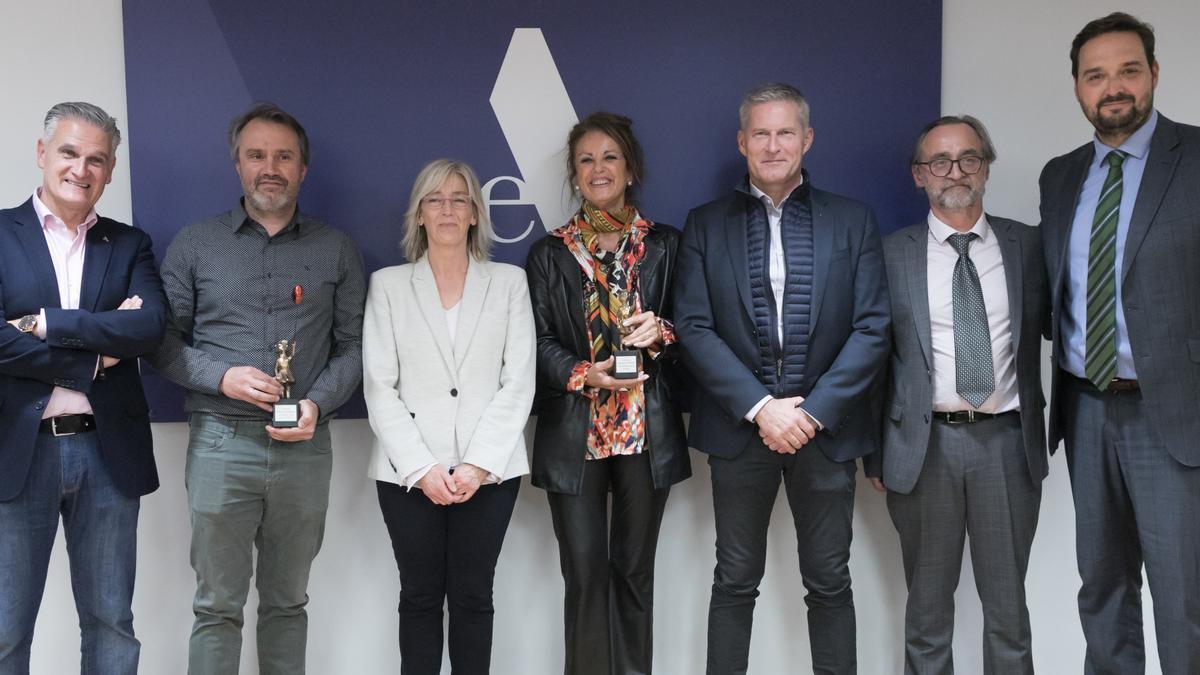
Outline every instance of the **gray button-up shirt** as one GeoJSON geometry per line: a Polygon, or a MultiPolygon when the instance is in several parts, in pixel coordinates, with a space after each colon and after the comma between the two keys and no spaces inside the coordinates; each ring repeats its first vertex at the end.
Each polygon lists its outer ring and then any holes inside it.
{"type": "Polygon", "coordinates": [[[282,339],[296,340],[297,347],[291,365],[295,381],[291,397],[312,399],[325,419],[346,401],[361,380],[361,338],[365,293],[363,262],[358,248],[348,236],[300,213],[275,237],[247,216],[241,202],[232,210],[184,228],[170,244],[160,269],[172,316],[163,343],[150,362],[160,373],[189,390],[185,409],[241,419],[267,419],[270,415],[251,404],[222,396],[217,389],[225,372],[233,366],[251,366],[273,376],[275,363],[274,344],[282,339]],[[302,287],[301,302],[295,303],[295,286],[302,287]]]}

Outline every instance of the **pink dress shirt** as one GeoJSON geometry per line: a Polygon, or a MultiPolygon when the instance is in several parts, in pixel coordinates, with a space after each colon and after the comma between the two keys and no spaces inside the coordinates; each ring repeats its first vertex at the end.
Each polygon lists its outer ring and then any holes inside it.
{"type": "MultiPolygon", "coordinates": [[[[79,304],[85,253],[86,232],[97,223],[98,217],[94,209],[73,234],[62,220],[51,212],[41,200],[40,188],[33,194],[33,206],[41,224],[56,275],[61,309],[79,309],[79,304]]],[[[44,411],[43,419],[68,414],[92,414],[92,408],[86,395],[81,392],[61,387],[55,387],[44,411]]],[[[43,340],[46,335],[46,318],[43,307],[34,333],[43,340]]]]}

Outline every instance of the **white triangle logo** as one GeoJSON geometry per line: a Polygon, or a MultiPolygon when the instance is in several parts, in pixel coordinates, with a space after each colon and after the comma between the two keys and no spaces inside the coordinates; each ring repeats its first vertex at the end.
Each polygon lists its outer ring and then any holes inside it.
{"type": "MultiPolygon", "coordinates": [[[[540,28],[517,28],[514,32],[490,98],[491,104],[522,177],[500,176],[490,179],[482,188],[490,212],[495,206],[534,205],[545,229],[549,231],[563,225],[574,211],[571,194],[566,188],[564,145],[567,135],[578,119],[540,28]],[[493,187],[504,182],[514,183],[518,191],[517,199],[491,199],[493,187]]],[[[528,237],[537,222],[531,219],[528,226],[514,238],[495,237],[500,243],[513,243],[528,237]]]]}

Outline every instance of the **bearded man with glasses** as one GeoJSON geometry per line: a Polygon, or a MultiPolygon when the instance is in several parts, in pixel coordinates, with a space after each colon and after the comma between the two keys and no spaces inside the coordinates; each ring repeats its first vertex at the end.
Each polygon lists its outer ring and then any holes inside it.
{"type": "Polygon", "coordinates": [[[914,183],[927,194],[930,210],[926,220],[896,232],[883,240],[893,323],[891,357],[882,424],[882,450],[866,467],[875,489],[886,492],[889,511],[900,538],[908,595],[905,626],[905,668],[908,673],[953,673],[954,592],[958,584],[965,535],[969,534],[972,562],[984,616],[983,673],[1033,673],[1031,634],[1024,581],[1039,511],[1042,479],[1048,473],[1040,371],[1042,335],[1048,322],[1048,301],[1040,229],[984,213],[983,196],[995,150],[981,121],[969,116],[938,118],[918,136],[911,167],[914,183]]]}

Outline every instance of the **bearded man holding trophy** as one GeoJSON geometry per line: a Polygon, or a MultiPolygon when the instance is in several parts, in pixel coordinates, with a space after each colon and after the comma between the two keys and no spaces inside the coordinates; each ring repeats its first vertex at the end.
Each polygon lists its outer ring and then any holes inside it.
{"type": "Polygon", "coordinates": [[[245,196],[233,209],[181,230],[166,252],[161,271],[172,314],[163,345],[151,362],[160,373],[188,389],[186,408],[191,426],[185,475],[192,523],[191,562],[198,578],[188,664],[191,675],[238,673],[242,619],[257,547],[258,661],[262,673],[304,673],[305,665],[307,585],[310,567],[322,543],[332,464],[329,419],[354,391],[361,378],[361,340],[365,287],[361,255],[350,238],[297,210],[297,195],[308,168],[309,148],[306,132],[296,119],[273,104],[263,103],[232,120],[229,141],[245,196]]]}

